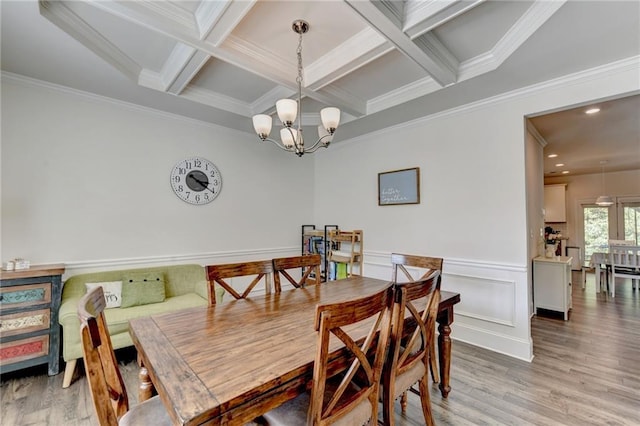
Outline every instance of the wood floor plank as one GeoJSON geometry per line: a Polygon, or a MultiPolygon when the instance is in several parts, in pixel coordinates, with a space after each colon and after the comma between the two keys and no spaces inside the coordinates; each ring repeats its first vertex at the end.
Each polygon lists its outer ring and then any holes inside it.
{"type": "MultiPolygon", "coordinates": [[[[530,363],[460,342],[453,342],[453,356],[451,370],[451,392],[447,399],[442,398],[435,384],[431,388],[432,407],[436,424],[462,426],[478,425],[557,426],[609,425],[640,426],[640,291],[632,291],[629,280],[617,282],[615,300],[604,293],[596,293],[593,275],[589,275],[586,289],[582,290],[579,285],[573,286],[573,307],[569,321],[536,315],[531,320],[535,359],[530,363]]],[[[46,365],[4,375],[0,380],[1,425],[6,426],[97,426],[87,383],[81,366],[74,382],[68,389],[61,389],[63,375],[47,377],[46,365]]],[[[128,390],[131,405],[137,404],[138,369],[133,348],[116,351],[128,390]]],[[[398,426],[420,426],[424,424],[419,397],[409,393],[407,413],[402,415],[398,402],[396,406],[396,422],[398,426]]],[[[574,272],[573,280],[579,283],[580,274],[574,272]]]]}

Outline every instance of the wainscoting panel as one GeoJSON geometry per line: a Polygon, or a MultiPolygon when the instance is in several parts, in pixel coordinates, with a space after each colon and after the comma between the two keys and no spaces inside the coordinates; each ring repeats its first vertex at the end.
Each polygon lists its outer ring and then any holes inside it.
{"type": "Polygon", "coordinates": [[[466,275],[451,273],[447,273],[442,276],[447,282],[446,289],[463,294],[473,294],[474,297],[461,299],[456,315],[461,315],[480,320],[515,327],[515,280],[501,280],[493,278],[466,275]]]}

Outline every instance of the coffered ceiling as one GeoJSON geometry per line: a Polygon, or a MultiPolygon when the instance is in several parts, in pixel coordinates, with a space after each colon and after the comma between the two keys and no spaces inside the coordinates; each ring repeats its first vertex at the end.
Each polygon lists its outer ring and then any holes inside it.
{"type": "Polygon", "coordinates": [[[2,71],[78,89],[252,133],[251,116],[260,113],[274,114],[275,100],[295,95],[297,35],[290,28],[295,19],[305,19],[311,27],[303,39],[304,88],[303,124],[318,125],[318,111],[325,106],[336,106],[342,110],[342,120],[334,142],[592,67],[640,55],[640,3],[633,1],[499,1],[467,0],[393,1],[341,0],[286,1],[256,0],[184,1],[148,0],[128,1],[1,1],[2,24],[2,71]]]}

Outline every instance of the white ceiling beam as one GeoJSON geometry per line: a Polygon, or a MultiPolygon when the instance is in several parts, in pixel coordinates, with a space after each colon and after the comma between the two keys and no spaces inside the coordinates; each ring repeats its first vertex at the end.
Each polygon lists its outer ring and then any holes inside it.
{"type": "MultiPolygon", "coordinates": [[[[291,77],[291,70],[297,66],[288,59],[276,56],[269,52],[258,49],[255,45],[237,37],[229,36],[225,43],[225,50],[221,51],[221,55],[226,56],[229,62],[297,93],[297,84],[291,77]]],[[[320,102],[340,108],[355,116],[363,116],[366,112],[366,103],[357,101],[349,96],[339,96],[303,87],[302,94],[320,102]]]]}
{"type": "Polygon", "coordinates": [[[219,2],[202,1],[200,8],[196,12],[198,22],[210,21],[206,24],[201,24],[201,39],[205,40],[215,46],[220,46],[255,4],[257,0],[227,0],[223,3],[225,6],[224,10],[206,10],[210,15],[206,18],[204,17],[205,11],[201,11],[204,4],[215,4],[219,2]]]}
{"type": "Polygon", "coordinates": [[[132,80],[137,81],[141,71],[142,67],[92,27],[71,9],[72,3],[68,5],[64,2],[58,1],[49,1],[41,0],[39,3],[40,14],[59,27],[90,50],[117,69],[132,80]]]}
{"type": "Polygon", "coordinates": [[[484,2],[485,0],[464,1],[458,0],[431,0],[429,1],[412,1],[408,3],[405,9],[405,18],[403,32],[413,39],[437,27],[462,14],[484,2]]]}
{"type": "Polygon", "coordinates": [[[199,87],[189,85],[182,92],[181,97],[187,99],[206,105],[232,112],[245,117],[251,117],[253,114],[249,104],[228,96],[199,87]]]}
{"type": "MultiPolygon", "coordinates": [[[[566,0],[549,2],[543,0],[535,3],[526,11],[495,45],[492,49],[461,63],[459,69],[459,83],[496,69],[514,52],[548,19],[563,5],[566,0]]],[[[431,78],[423,78],[369,100],[367,104],[367,110],[369,115],[412,100],[419,97],[435,92],[441,88],[431,78]]]]}
{"type": "Polygon", "coordinates": [[[194,16],[199,34],[199,39],[205,39],[221,18],[231,3],[231,0],[222,0],[218,1],[202,1],[195,12],[194,16]]]}
{"type": "Polygon", "coordinates": [[[163,80],[168,82],[164,90],[175,95],[179,95],[207,62],[211,56],[206,53],[195,49],[181,43],[177,43],[170,56],[165,62],[162,71],[163,80]]]}
{"type": "Polygon", "coordinates": [[[550,2],[543,0],[538,0],[528,9],[502,37],[491,50],[461,63],[459,75],[460,81],[467,80],[476,76],[495,70],[552,16],[556,12],[557,12],[567,0],[559,0],[550,2]]]}
{"type": "Polygon", "coordinates": [[[447,55],[443,55],[436,47],[427,41],[417,44],[413,41],[382,11],[372,1],[350,0],[344,0],[351,7],[383,36],[389,40],[396,48],[417,64],[436,80],[441,86],[447,86],[456,83],[456,69],[455,64],[448,63],[445,59],[447,55]]]}
{"type": "MultiPolygon", "coordinates": [[[[207,40],[201,40],[199,32],[192,28],[181,26],[175,21],[168,21],[163,15],[150,15],[144,3],[139,5],[135,2],[120,3],[109,0],[94,2],[95,6],[127,20],[169,37],[203,52],[292,90],[297,91],[297,87],[294,81],[289,78],[290,68],[283,65],[288,63],[281,58],[271,57],[268,53],[259,51],[252,45],[229,35],[224,39],[225,47],[219,47],[220,42],[219,35],[214,28],[207,37],[207,40]],[[209,38],[215,41],[210,43],[209,38]]],[[[328,94],[314,91],[304,88],[302,94],[323,103],[336,106],[355,116],[363,116],[366,112],[366,104],[349,98],[341,98],[328,94]]],[[[225,14],[230,13],[232,17],[229,21],[239,23],[239,17],[246,13],[254,3],[238,1],[233,3],[225,10],[225,14]],[[237,3],[237,8],[233,7],[237,3]]],[[[228,34],[232,28],[224,24],[224,29],[223,33],[228,34]]],[[[217,22],[227,22],[224,17],[217,22]]]]}
{"type": "Polygon", "coordinates": [[[305,86],[311,90],[318,90],[326,86],[336,80],[350,73],[376,59],[394,49],[393,45],[373,29],[367,28],[347,40],[317,60],[305,67],[305,86]]]}

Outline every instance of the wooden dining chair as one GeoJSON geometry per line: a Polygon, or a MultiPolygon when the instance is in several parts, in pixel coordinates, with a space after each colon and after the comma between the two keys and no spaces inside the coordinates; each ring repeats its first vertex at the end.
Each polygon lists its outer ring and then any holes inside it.
{"type": "Polygon", "coordinates": [[[430,349],[435,338],[435,325],[440,299],[440,271],[434,270],[425,278],[415,281],[395,284],[395,301],[393,309],[392,324],[389,352],[383,373],[382,382],[383,421],[385,425],[395,425],[393,402],[399,397],[405,398],[408,390],[419,394],[426,426],[434,425],[430,400],[428,374],[430,354],[430,349]],[[415,391],[413,386],[417,381],[419,385],[419,391],[415,391]]]}
{"type": "Polygon", "coordinates": [[[210,305],[216,304],[215,291],[215,285],[216,283],[222,287],[236,299],[244,299],[248,297],[251,291],[255,288],[257,284],[263,281],[265,286],[265,293],[271,293],[271,282],[273,274],[273,265],[271,260],[262,260],[260,261],[252,261],[240,263],[212,265],[205,266],[208,282],[208,293],[210,305]],[[231,278],[240,278],[243,277],[250,277],[245,280],[252,279],[241,294],[236,289],[240,285],[233,286],[225,280],[231,278]]]}
{"type": "Polygon", "coordinates": [[[297,288],[301,288],[309,284],[319,284],[321,281],[320,266],[322,257],[318,254],[306,255],[273,259],[274,281],[276,293],[281,292],[281,276],[285,277],[290,284],[297,288]],[[295,278],[289,272],[299,268],[303,269],[299,280],[295,278]]]}
{"type": "Polygon", "coordinates": [[[159,397],[154,397],[130,408],[126,388],[118,367],[111,341],[104,317],[104,311],[106,304],[102,287],[98,286],[80,299],[78,306],[78,316],[80,320],[80,332],[86,373],[93,402],[100,426],[132,425],[171,425],[172,423],[159,397]]]}
{"type": "MultiPolygon", "coordinates": [[[[443,259],[442,258],[392,253],[391,258],[393,269],[393,273],[392,280],[394,283],[420,280],[428,277],[434,271],[438,271],[442,274],[443,259]],[[414,274],[410,273],[407,267],[414,268],[414,274]],[[399,277],[399,271],[404,275],[399,277]]],[[[432,379],[435,383],[439,383],[439,372],[437,362],[435,346],[435,339],[431,342],[430,353],[430,368],[432,379]]],[[[402,411],[405,412],[406,408],[406,392],[402,398],[402,411]]]]}
{"type": "Polygon", "coordinates": [[[317,306],[315,326],[317,333],[317,347],[310,393],[307,392],[263,415],[257,422],[265,425],[284,425],[297,426],[306,424],[317,426],[334,424],[349,425],[377,425],[380,381],[389,340],[393,299],[393,290],[391,282],[388,287],[370,296],[317,306]],[[343,345],[344,357],[339,358],[350,360],[337,371],[331,360],[336,343],[343,345]],[[360,330],[359,335],[363,336],[362,330],[368,330],[365,338],[354,337],[355,330],[360,330]]]}
{"type": "Polygon", "coordinates": [[[634,245],[613,245],[609,247],[609,255],[612,272],[612,276],[610,294],[613,299],[615,296],[616,278],[627,278],[631,279],[632,285],[634,290],[638,290],[640,279],[640,246],[634,245]]]}

